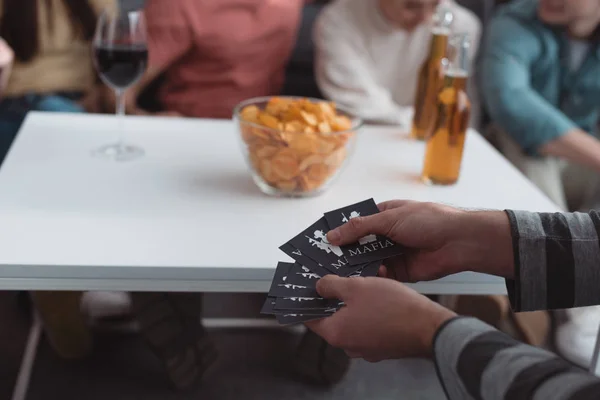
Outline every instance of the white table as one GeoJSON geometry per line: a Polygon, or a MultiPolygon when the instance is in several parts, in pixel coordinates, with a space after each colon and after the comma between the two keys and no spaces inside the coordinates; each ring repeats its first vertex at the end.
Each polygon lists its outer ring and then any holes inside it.
{"type": "MultiPolygon", "coordinates": [[[[458,184],[450,187],[427,187],[419,181],[425,145],[411,140],[395,128],[368,127],[361,133],[355,154],[344,174],[330,191],[317,198],[292,200],[266,197],[254,186],[240,152],[237,130],[231,121],[129,117],[125,122],[129,140],[146,148],[146,158],[130,163],[114,163],[90,157],[92,150],[114,139],[117,120],[110,116],[30,113],[0,171],[0,290],[108,290],[143,291],[267,292],[277,261],[288,259],[277,247],[321,216],[323,212],[372,197],[378,201],[399,198],[442,202],[464,207],[558,211],[557,207],[477,134],[471,132],[467,140],[462,175],[458,184]]],[[[504,294],[504,280],[466,272],[434,282],[413,285],[423,294],[504,294]]],[[[40,330],[38,322],[31,333],[14,397],[21,400],[24,396],[40,330]]]]}
{"type": "MultiPolygon", "coordinates": [[[[0,172],[0,289],[266,292],[278,260],[288,259],[277,247],[329,210],[371,197],[379,201],[401,198],[442,202],[464,207],[524,209],[542,211],[558,211],[557,207],[476,133],[469,133],[461,179],[457,185],[448,187],[427,187],[419,181],[424,145],[410,140],[396,129],[387,127],[367,127],[361,133],[356,152],[347,169],[332,189],[320,197],[309,199],[281,199],[264,196],[251,180],[239,147],[237,130],[231,121],[129,117],[125,123],[129,140],[146,148],[146,158],[130,163],[114,163],[91,157],[91,150],[113,139],[116,122],[112,116],[30,113],[0,172]]],[[[422,292],[435,294],[505,294],[503,280],[474,274],[461,274],[431,283],[422,283],[415,286],[422,292]]]]}

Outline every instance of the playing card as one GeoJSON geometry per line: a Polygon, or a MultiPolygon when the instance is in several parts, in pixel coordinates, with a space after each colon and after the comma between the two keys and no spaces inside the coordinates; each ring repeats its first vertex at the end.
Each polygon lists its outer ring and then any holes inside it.
{"type": "Polygon", "coordinates": [[[304,298],[302,297],[298,298],[293,297],[289,298],[276,298],[274,309],[279,310],[327,310],[335,309],[339,308],[341,302],[339,300],[319,298],[304,298]]]}
{"type": "Polygon", "coordinates": [[[350,277],[348,278],[359,277],[376,277],[381,263],[378,261],[372,263],[365,267],[356,271],[347,277],[350,277]]]}
{"type": "Polygon", "coordinates": [[[330,271],[340,276],[347,276],[359,269],[363,268],[363,265],[351,265],[344,255],[340,247],[331,245],[327,240],[326,235],[329,229],[325,218],[321,218],[301,233],[288,242],[297,249],[304,255],[312,259],[330,271]]]}
{"type": "Polygon", "coordinates": [[[309,257],[305,255],[299,250],[289,243],[286,243],[279,248],[286,254],[302,265],[306,267],[318,275],[322,277],[329,274],[334,273],[326,269],[321,265],[309,257]]]}
{"type": "Polygon", "coordinates": [[[361,277],[376,277],[378,273],[381,263],[380,261],[376,261],[363,268],[359,273],[361,277]]]}
{"type": "Polygon", "coordinates": [[[269,292],[269,297],[319,297],[319,296],[315,289],[302,285],[293,284],[288,282],[289,272],[295,264],[289,263],[279,262],[269,292]]]}
{"type": "Polygon", "coordinates": [[[274,314],[276,302],[277,297],[272,297],[268,296],[263,305],[260,312],[262,314],[274,314]]]}
{"type": "MultiPolygon", "coordinates": [[[[398,244],[383,236],[369,235],[362,238],[356,243],[342,246],[341,250],[350,265],[357,265],[382,260],[399,255],[403,253],[403,248],[398,244]]],[[[373,198],[365,201],[344,207],[340,209],[325,213],[326,224],[332,229],[334,229],[348,222],[352,219],[362,216],[370,216],[380,212],[373,198]]]]}
{"type": "Polygon", "coordinates": [[[282,315],[276,315],[277,321],[282,325],[289,325],[303,323],[314,320],[325,318],[331,316],[331,314],[315,315],[293,314],[286,314],[282,315]]]}
{"type": "Polygon", "coordinates": [[[277,300],[282,300],[282,298],[268,297],[263,306],[261,310],[261,314],[282,315],[291,313],[296,314],[301,313],[305,315],[320,315],[331,314],[337,311],[337,307],[309,308],[300,308],[298,302],[292,302],[291,305],[294,308],[277,308],[276,303],[277,300]]]}
{"type": "Polygon", "coordinates": [[[370,216],[379,213],[379,209],[373,198],[361,202],[328,212],[324,214],[326,221],[330,229],[334,229],[348,222],[352,219],[361,216],[370,216]]]}
{"type": "Polygon", "coordinates": [[[321,277],[321,276],[311,271],[308,267],[295,263],[289,272],[287,281],[292,284],[299,285],[311,288],[316,288],[316,283],[321,277]]]}

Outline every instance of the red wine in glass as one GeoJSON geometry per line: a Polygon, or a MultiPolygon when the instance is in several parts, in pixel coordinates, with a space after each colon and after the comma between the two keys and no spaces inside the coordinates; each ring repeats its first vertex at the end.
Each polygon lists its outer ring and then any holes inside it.
{"type": "Polygon", "coordinates": [[[148,57],[148,51],[146,46],[133,44],[129,45],[115,44],[117,45],[102,45],[95,47],[95,53],[97,68],[103,80],[110,86],[114,88],[123,90],[137,82],[141,78],[147,67],[148,57]]]}
{"type": "Polygon", "coordinates": [[[125,93],[126,89],[136,83],[143,75],[146,70],[148,62],[147,37],[145,20],[142,11],[112,13],[105,11],[99,18],[94,39],[94,62],[103,82],[115,90],[117,99],[117,116],[119,139],[115,144],[109,144],[94,151],[94,155],[118,161],[129,161],[143,156],[144,152],[140,147],[124,143],[124,137],[123,118],[125,114],[125,93]]]}

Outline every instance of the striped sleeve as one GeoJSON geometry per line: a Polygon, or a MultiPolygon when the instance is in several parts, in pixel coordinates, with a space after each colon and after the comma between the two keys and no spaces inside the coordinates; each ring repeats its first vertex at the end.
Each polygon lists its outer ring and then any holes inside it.
{"type": "Polygon", "coordinates": [[[548,399],[563,400],[577,400],[600,399],[600,379],[581,370],[548,351],[521,343],[498,331],[483,322],[472,318],[458,317],[447,322],[438,332],[434,341],[434,356],[438,375],[449,400],[544,400],[548,399]]]}
{"type": "Polygon", "coordinates": [[[600,305],[600,244],[599,240],[600,214],[595,211],[588,213],[535,213],[520,211],[506,211],[510,220],[513,242],[515,270],[515,280],[507,280],[507,287],[512,306],[515,311],[528,311],[558,309],[596,305],[600,305]]]}

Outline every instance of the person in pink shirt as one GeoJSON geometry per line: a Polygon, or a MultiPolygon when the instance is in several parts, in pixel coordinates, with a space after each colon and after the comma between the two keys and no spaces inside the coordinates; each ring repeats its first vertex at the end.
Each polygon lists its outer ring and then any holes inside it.
{"type": "MultiPolygon", "coordinates": [[[[139,95],[160,77],[158,99],[162,110],[159,114],[212,118],[231,118],[234,107],[246,98],[279,94],[283,85],[285,69],[295,44],[297,32],[300,26],[302,9],[307,0],[147,0],[144,10],[148,32],[149,66],[143,78],[127,94],[127,112],[133,114],[148,114],[138,105],[139,95]]],[[[215,359],[216,352],[212,342],[199,320],[202,306],[202,294],[191,293],[175,297],[171,294],[153,293],[133,296],[133,305],[141,330],[152,346],[159,349],[167,360],[167,369],[172,383],[179,388],[187,388],[199,381],[215,359]],[[180,322],[168,316],[157,303],[163,301],[167,307],[180,309],[184,317],[180,322]],[[187,343],[181,343],[181,332],[187,335],[187,343]]]]}
{"type": "Polygon", "coordinates": [[[158,100],[165,111],[191,117],[230,118],[234,106],[242,100],[252,97],[278,94],[282,87],[285,67],[292,52],[301,18],[302,7],[308,1],[300,0],[148,0],[145,9],[149,34],[150,66],[145,76],[128,96],[128,112],[142,114],[146,112],[137,106],[137,96],[159,76],[164,77],[158,93],[158,100]]]}

